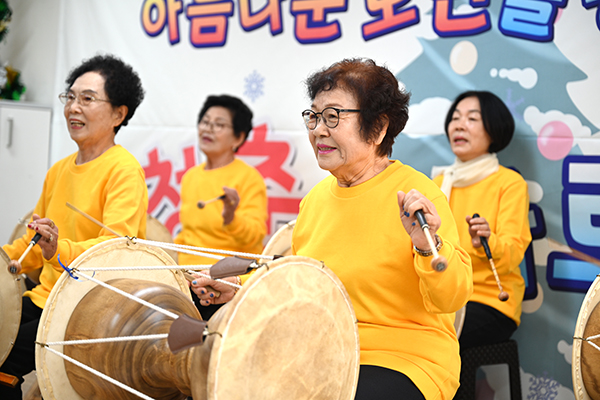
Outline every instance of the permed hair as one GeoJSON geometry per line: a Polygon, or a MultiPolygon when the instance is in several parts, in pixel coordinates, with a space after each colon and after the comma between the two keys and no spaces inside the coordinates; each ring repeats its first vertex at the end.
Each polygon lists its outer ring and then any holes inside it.
{"type": "Polygon", "coordinates": [[[311,75],[305,82],[309,98],[313,101],[320,92],[333,90],[337,88],[351,92],[357,101],[360,112],[360,136],[367,143],[375,141],[387,120],[389,124],[384,138],[377,150],[377,155],[382,157],[391,155],[394,142],[396,137],[404,128],[408,119],[408,107],[410,94],[400,89],[398,81],[394,75],[385,67],[379,66],[371,59],[353,58],[340,61],[311,75]]]}
{"type": "Polygon", "coordinates": [[[123,105],[127,106],[128,111],[122,123],[114,128],[115,135],[122,126],[126,126],[138,107],[141,103],[144,97],[144,91],[138,74],[128,65],[118,58],[112,55],[98,55],[83,61],[83,63],[71,70],[66,80],[67,90],[69,90],[77,79],[82,75],[88,72],[98,72],[105,80],[104,90],[110,102],[113,107],[118,107],[123,105]]]}

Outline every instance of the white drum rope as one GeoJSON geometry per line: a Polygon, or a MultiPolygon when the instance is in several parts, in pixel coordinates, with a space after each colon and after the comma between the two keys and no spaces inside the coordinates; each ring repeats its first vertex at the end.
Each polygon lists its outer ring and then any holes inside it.
{"type": "MultiPolygon", "coordinates": [[[[113,271],[121,271],[144,270],[177,270],[190,273],[210,269],[212,265],[187,265],[183,266],[131,266],[109,267],[100,267],[74,268],[70,271],[79,272],[86,271],[84,272],[113,271]]],[[[239,289],[243,286],[221,279],[214,279],[216,281],[235,288],[239,289]]],[[[210,278],[210,276],[203,273],[204,277],[210,278]]]]}
{"type": "Polygon", "coordinates": [[[582,338],[574,337],[574,339],[580,339],[588,343],[595,348],[600,351],[600,346],[599,346],[591,341],[592,340],[599,338],[600,338],[600,334],[592,336],[586,338],[582,338]]]}
{"type": "Polygon", "coordinates": [[[74,359],[51,348],[46,346],[46,350],[52,353],[57,355],[83,369],[123,389],[141,398],[147,400],[156,400],[122,383],[92,368],[74,359]]]}
{"type": "MultiPolygon", "coordinates": [[[[241,289],[242,287],[242,285],[236,284],[223,279],[213,279],[217,282],[222,283],[229,286],[233,287],[237,289],[241,289]]],[[[211,279],[209,275],[203,274],[202,273],[197,277],[205,277],[211,279]]],[[[191,269],[185,271],[189,273],[194,272],[196,272],[195,271],[191,269]]],[[[190,266],[185,266],[188,267],[190,266]]]]}
{"type": "Polygon", "coordinates": [[[75,269],[71,269],[71,272],[76,273],[80,276],[93,282],[106,288],[114,291],[130,299],[139,303],[155,310],[165,315],[174,319],[180,318],[179,316],[169,311],[155,305],[119,289],[104,282],[87,275],[83,274],[79,272],[75,269]]]}
{"type": "Polygon", "coordinates": [[[160,265],[158,266],[130,266],[108,267],[92,267],[76,268],[77,271],[121,271],[144,270],[173,270],[177,271],[196,270],[209,270],[212,265],[183,265],[168,266],[160,265]]]}
{"type": "Polygon", "coordinates": [[[76,340],[60,341],[41,343],[40,344],[44,346],[71,345],[93,344],[102,343],[118,342],[131,341],[152,340],[167,339],[169,334],[165,333],[163,334],[144,335],[134,336],[127,336],[103,338],[87,339],[76,340]]]}
{"type": "Polygon", "coordinates": [[[180,252],[212,258],[218,259],[222,259],[225,257],[214,254],[208,254],[205,252],[213,253],[250,258],[255,258],[273,260],[273,256],[224,250],[207,248],[185,245],[163,242],[154,241],[145,239],[134,238],[135,241],[146,245],[164,248],[180,252]]]}

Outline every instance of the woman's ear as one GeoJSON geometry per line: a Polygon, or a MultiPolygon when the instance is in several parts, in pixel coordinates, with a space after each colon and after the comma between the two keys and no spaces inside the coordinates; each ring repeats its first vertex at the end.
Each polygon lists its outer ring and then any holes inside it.
{"type": "Polygon", "coordinates": [[[232,149],[234,152],[235,153],[246,139],[247,135],[245,132],[241,132],[241,134],[239,138],[235,137],[234,144],[232,149]]]}
{"type": "Polygon", "coordinates": [[[376,137],[375,143],[378,147],[381,144],[387,132],[387,130],[389,126],[389,119],[385,115],[383,118],[382,116],[383,122],[383,123],[377,138],[376,137]]]}
{"type": "Polygon", "coordinates": [[[116,127],[120,125],[124,120],[128,113],[128,108],[125,104],[120,106],[116,107],[113,108],[113,126],[116,127]]]}

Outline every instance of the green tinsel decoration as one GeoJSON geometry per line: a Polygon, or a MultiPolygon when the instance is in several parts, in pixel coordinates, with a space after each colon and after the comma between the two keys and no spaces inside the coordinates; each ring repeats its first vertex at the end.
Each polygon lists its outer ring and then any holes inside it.
{"type": "Polygon", "coordinates": [[[11,19],[12,12],[6,0],[0,0],[0,41],[1,43],[8,31],[7,26],[11,19]]]}
{"type": "MultiPolygon", "coordinates": [[[[6,78],[4,85],[0,89],[0,99],[19,100],[26,89],[20,80],[20,72],[12,68],[8,65],[1,67],[3,69],[0,73],[0,77],[6,78]]],[[[7,26],[11,19],[12,12],[6,0],[0,0],[0,43],[2,41],[8,32],[7,26]]]]}

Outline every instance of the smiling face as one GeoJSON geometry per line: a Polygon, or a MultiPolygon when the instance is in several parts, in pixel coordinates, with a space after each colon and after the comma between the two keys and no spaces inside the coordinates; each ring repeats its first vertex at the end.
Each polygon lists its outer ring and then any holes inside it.
{"type": "MultiPolygon", "coordinates": [[[[315,129],[309,130],[309,138],[317,159],[319,167],[332,173],[338,180],[339,186],[350,186],[364,182],[380,172],[379,168],[380,164],[386,157],[381,157],[376,154],[377,144],[381,143],[383,136],[378,139],[378,143],[366,143],[360,135],[360,113],[340,112],[338,125],[334,128],[327,127],[320,118],[315,129]]],[[[327,107],[334,107],[340,109],[358,109],[358,104],[352,93],[339,88],[328,91],[322,91],[317,94],[311,107],[314,112],[320,112],[327,107]]]]}
{"type": "Polygon", "coordinates": [[[244,137],[242,134],[238,139],[234,133],[232,116],[230,110],[221,106],[213,106],[206,111],[198,125],[199,142],[199,146],[201,150],[207,157],[209,163],[215,162],[220,166],[225,165],[233,160],[236,149],[242,144],[244,137]]]}
{"type": "Polygon", "coordinates": [[[87,72],[76,79],[69,90],[77,99],[65,105],[64,114],[71,138],[76,142],[81,151],[103,151],[114,144],[114,128],[122,122],[126,114],[126,106],[113,107],[110,102],[101,100],[108,100],[104,87],[105,80],[98,72],[87,72]],[[79,97],[82,93],[90,95],[99,100],[84,106],[80,104],[79,97]]]}
{"type": "Polygon", "coordinates": [[[451,148],[458,159],[464,162],[471,160],[488,153],[491,142],[490,137],[484,128],[479,101],[477,97],[467,97],[460,101],[453,112],[451,120],[448,126],[448,136],[451,148]]]}

